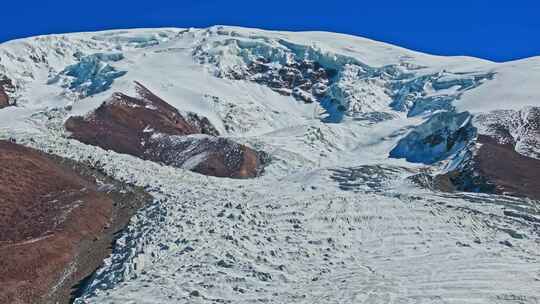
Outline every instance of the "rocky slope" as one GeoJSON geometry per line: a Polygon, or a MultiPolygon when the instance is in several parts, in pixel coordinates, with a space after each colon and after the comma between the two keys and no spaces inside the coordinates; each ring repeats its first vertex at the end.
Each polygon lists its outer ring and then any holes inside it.
{"type": "Polygon", "coordinates": [[[480,145],[472,159],[472,167],[469,171],[453,172],[449,174],[458,174],[452,180],[459,190],[470,191],[479,191],[487,193],[493,193],[525,197],[540,200],[540,161],[536,159],[524,156],[516,152],[511,144],[500,144],[494,139],[488,136],[480,135],[477,141],[480,145]],[[476,177],[476,181],[471,181],[470,175],[476,177]]]}
{"type": "Polygon", "coordinates": [[[504,110],[494,111],[487,113],[480,114],[475,117],[475,124],[479,129],[480,134],[491,137],[499,144],[512,146],[514,150],[520,154],[531,158],[540,159],[540,107],[529,106],[518,110],[504,110]]]}
{"type": "Polygon", "coordinates": [[[229,139],[216,137],[219,133],[206,117],[201,117],[194,113],[188,113],[184,116],[176,109],[152,93],[140,84],[136,82],[136,91],[140,97],[136,98],[119,93],[115,93],[112,97],[93,112],[83,117],[77,116],[69,118],[66,122],[66,130],[71,133],[71,137],[88,144],[158,162],[212,176],[241,178],[254,177],[262,172],[265,160],[263,154],[245,146],[236,143],[229,139]],[[207,136],[187,136],[195,134],[207,136]]]}
{"type": "Polygon", "coordinates": [[[7,94],[5,92],[3,88],[0,88],[0,108],[3,108],[9,106],[9,98],[7,94]]]}
{"type": "Polygon", "coordinates": [[[0,109],[7,107],[11,105],[10,98],[7,92],[12,90],[14,89],[11,81],[9,78],[0,75],[0,109]]]}
{"type": "Polygon", "coordinates": [[[124,227],[132,214],[150,198],[133,189],[101,176],[99,181],[89,174],[100,175],[82,166],[4,141],[0,141],[0,177],[2,181],[0,203],[0,270],[0,303],[69,303],[79,283],[89,276],[102,264],[102,260],[109,254],[113,234],[124,227]]]}
{"type": "Polygon", "coordinates": [[[505,110],[491,112],[478,115],[474,117],[473,123],[477,130],[478,135],[470,140],[461,153],[463,157],[457,157],[449,167],[447,173],[440,175],[439,179],[448,179],[457,190],[466,191],[503,194],[508,195],[527,197],[540,201],[540,190],[539,178],[540,160],[538,156],[540,135],[540,117],[538,107],[528,107],[519,111],[505,110]]]}

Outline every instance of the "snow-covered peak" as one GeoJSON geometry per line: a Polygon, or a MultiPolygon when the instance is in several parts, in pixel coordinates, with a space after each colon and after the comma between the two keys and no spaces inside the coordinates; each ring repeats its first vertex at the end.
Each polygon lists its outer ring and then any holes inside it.
{"type": "MultiPolygon", "coordinates": [[[[306,126],[318,128],[321,123],[344,123],[334,128],[352,128],[353,137],[362,136],[356,128],[388,122],[390,129],[416,124],[441,111],[456,113],[466,112],[476,115],[494,110],[519,110],[525,106],[539,106],[535,85],[540,73],[538,58],[500,64],[468,57],[447,57],[428,55],[364,38],[325,32],[281,32],[225,26],[215,26],[205,29],[178,29],[172,28],[123,30],[43,36],[17,40],[0,44],[0,74],[14,85],[7,93],[10,101],[18,107],[0,112],[0,120],[13,121],[15,111],[21,116],[13,126],[26,130],[36,128],[35,113],[52,109],[69,109],[63,118],[83,115],[95,109],[114,92],[134,95],[132,82],[139,80],[180,111],[193,112],[208,118],[221,134],[233,136],[258,136],[272,132],[306,126]]],[[[344,136],[339,145],[348,150],[355,146],[354,139],[344,136]]],[[[387,156],[392,147],[386,147],[382,154],[387,156]]]]}
{"type": "MultiPolygon", "coordinates": [[[[156,61],[168,63],[167,78],[178,77],[190,71],[184,68],[188,63],[180,60],[181,55],[190,52],[201,61],[216,64],[221,73],[226,73],[260,56],[272,59],[277,63],[283,64],[293,56],[316,61],[324,67],[339,70],[349,63],[375,70],[381,70],[390,66],[399,67],[403,74],[408,73],[417,76],[434,75],[438,73],[447,73],[452,75],[471,74],[494,74],[494,80],[464,94],[456,104],[460,111],[480,112],[498,109],[518,109],[527,105],[535,105],[534,89],[540,66],[538,58],[499,64],[471,57],[449,57],[428,55],[368,39],[341,34],[322,32],[295,32],[271,31],[225,26],[214,26],[206,29],[177,29],[173,28],[122,30],[42,36],[16,40],[0,44],[0,73],[12,79],[18,87],[24,88],[58,80],[62,74],[74,75],[76,68],[87,62],[97,54],[114,53],[125,57],[122,61],[115,64],[96,62],[96,79],[79,78],[75,80],[75,85],[68,79],[62,81],[63,86],[80,91],[71,98],[87,94],[91,95],[109,87],[98,88],[101,82],[110,83],[111,79],[127,70],[133,70],[133,65],[137,64],[163,86],[164,81],[154,74],[156,61]],[[80,87],[74,88],[78,83],[89,88],[90,92],[80,87]],[[175,54],[175,61],[167,59],[175,54]],[[106,74],[97,72],[105,69],[106,74]],[[176,72],[172,71],[176,63],[176,72]]],[[[387,104],[384,99],[397,97],[382,93],[384,84],[372,89],[367,88],[369,94],[376,94],[375,100],[368,100],[364,103],[387,104]]],[[[127,84],[136,79],[128,75],[119,87],[127,88],[127,84]]],[[[351,108],[366,107],[362,102],[351,108]]],[[[356,87],[365,87],[362,83],[356,87]]],[[[193,86],[192,93],[197,91],[193,86]]],[[[28,95],[36,96],[35,92],[28,95]]],[[[22,89],[20,95],[25,95],[22,89]]]]}
{"type": "Polygon", "coordinates": [[[370,39],[351,35],[328,32],[316,31],[302,32],[274,31],[246,28],[231,26],[214,26],[206,30],[209,36],[227,36],[248,39],[252,40],[273,41],[285,40],[291,43],[321,49],[330,53],[356,58],[358,60],[366,64],[378,67],[405,62],[409,62],[417,65],[426,66],[434,66],[452,68],[457,68],[464,66],[491,64],[492,62],[482,59],[464,56],[458,56],[448,57],[431,55],[406,49],[401,47],[370,39]]]}
{"type": "Polygon", "coordinates": [[[502,109],[513,110],[519,110],[524,107],[529,106],[536,106],[540,105],[540,91],[537,86],[540,81],[540,57],[534,57],[526,59],[497,64],[490,68],[494,74],[494,79],[475,90],[470,91],[465,94],[460,102],[456,103],[458,109],[464,111],[469,111],[475,113],[479,113],[502,109]]]}

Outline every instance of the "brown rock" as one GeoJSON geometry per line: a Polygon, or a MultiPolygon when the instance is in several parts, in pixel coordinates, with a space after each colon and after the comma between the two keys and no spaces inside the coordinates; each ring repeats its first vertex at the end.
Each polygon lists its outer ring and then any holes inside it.
{"type": "Polygon", "coordinates": [[[93,266],[85,263],[92,254],[83,250],[83,243],[102,238],[104,230],[110,222],[113,202],[105,195],[96,191],[96,185],[67,168],[56,163],[39,152],[0,140],[0,228],[0,303],[52,303],[58,300],[62,303],[67,303],[71,287],[77,281],[88,275],[100,264],[101,260],[95,261],[93,266]],[[87,257],[79,259],[81,254],[87,257]]]}
{"type": "Polygon", "coordinates": [[[435,180],[439,184],[438,190],[451,191],[457,190],[501,194],[540,200],[540,160],[522,155],[516,152],[512,142],[502,144],[495,138],[484,135],[479,135],[477,141],[481,144],[465,167],[460,170],[453,171],[446,174],[437,176],[435,180]]]}
{"type": "Polygon", "coordinates": [[[153,133],[160,133],[174,135],[186,135],[205,132],[214,135],[218,134],[214,127],[205,125],[204,131],[201,125],[191,124],[174,108],[141,85],[137,83],[138,98],[132,97],[116,92],[109,100],[105,102],[88,117],[71,117],[65,124],[66,129],[72,133],[72,137],[84,143],[101,147],[105,149],[137,156],[143,156],[145,149],[144,145],[140,143],[153,133]]]}
{"type": "Polygon", "coordinates": [[[474,124],[480,126],[482,130],[480,134],[488,136],[494,139],[501,144],[511,144],[517,152],[523,155],[534,158],[540,159],[540,107],[534,107],[530,106],[517,110],[499,110],[475,116],[474,124]]]}
{"type": "Polygon", "coordinates": [[[513,145],[509,144],[501,144],[491,137],[480,135],[477,141],[483,145],[479,149],[475,158],[476,169],[480,175],[485,177],[488,181],[496,186],[496,193],[504,193],[516,196],[523,196],[535,199],[540,200],[540,160],[524,156],[515,151],[513,145]]]}
{"type": "Polygon", "coordinates": [[[70,303],[79,283],[95,271],[109,254],[114,234],[123,229],[137,209],[152,198],[140,190],[120,183],[85,165],[45,154],[10,142],[0,141],[0,303],[62,303],[70,303]],[[100,191],[96,183],[97,177],[102,183],[114,186],[105,193],[100,191]]]}
{"type": "Polygon", "coordinates": [[[9,102],[9,97],[6,93],[3,87],[1,85],[0,88],[0,109],[4,108],[10,105],[9,102]]]}
{"type": "Polygon", "coordinates": [[[207,175],[222,177],[244,178],[257,176],[262,170],[263,164],[263,155],[245,146],[237,144],[230,140],[216,137],[218,132],[208,119],[193,113],[182,114],[176,109],[140,84],[136,83],[137,98],[118,93],[113,94],[112,98],[105,102],[97,109],[89,115],[84,117],[72,117],[65,122],[66,130],[70,132],[72,137],[86,144],[97,146],[120,153],[130,154],[137,157],[187,169],[207,175]],[[186,135],[203,134],[208,136],[192,137],[186,137],[186,135]]]}
{"type": "Polygon", "coordinates": [[[0,109],[10,106],[10,99],[7,93],[7,91],[14,91],[14,87],[10,79],[4,76],[0,76],[0,109]]]}
{"type": "Polygon", "coordinates": [[[246,178],[256,177],[261,171],[264,165],[264,154],[224,138],[209,136],[197,135],[184,137],[172,136],[161,136],[150,139],[147,146],[147,153],[145,156],[155,161],[176,167],[188,169],[202,174],[219,177],[246,178]]]}

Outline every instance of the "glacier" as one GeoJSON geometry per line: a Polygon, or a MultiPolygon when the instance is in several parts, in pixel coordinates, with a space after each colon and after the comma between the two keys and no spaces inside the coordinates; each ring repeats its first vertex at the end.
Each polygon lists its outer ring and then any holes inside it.
{"type": "MultiPolygon", "coordinates": [[[[0,136],[39,150],[94,165],[118,180],[143,187],[153,198],[118,236],[114,249],[75,303],[497,303],[536,303],[540,302],[540,249],[538,200],[501,194],[437,190],[413,181],[469,166],[481,134],[509,133],[520,154],[538,157],[536,128],[540,73],[538,57],[502,64],[475,58],[432,56],[363,38],[324,32],[280,32],[224,26],[202,29],[143,29],[57,35],[26,39],[0,44],[0,73],[14,80],[18,106],[0,110],[0,136]],[[99,107],[113,91],[133,95],[133,81],[140,81],[181,112],[206,117],[226,139],[266,152],[270,160],[261,177],[244,180],[210,177],[187,170],[201,160],[188,153],[166,155],[182,169],[80,143],[70,138],[63,124],[72,116],[84,116],[99,107]]],[[[177,145],[200,149],[198,140],[213,146],[206,137],[166,138],[177,145]]]]}
{"type": "Polygon", "coordinates": [[[290,95],[307,103],[318,101],[327,113],[326,122],[341,122],[345,115],[365,117],[366,113],[380,112],[384,113],[393,110],[404,111],[410,116],[422,115],[440,110],[454,110],[453,101],[458,100],[464,92],[478,87],[485,81],[494,78],[494,72],[477,73],[471,72],[452,73],[444,70],[431,74],[416,74],[422,67],[403,60],[398,64],[392,64],[379,67],[371,66],[352,57],[323,51],[315,46],[308,46],[296,44],[283,39],[256,41],[241,39],[245,37],[232,35],[236,37],[220,41],[206,41],[195,49],[193,55],[202,63],[208,63],[216,66],[214,73],[219,77],[234,79],[247,79],[270,87],[281,94],[290,95]]]}

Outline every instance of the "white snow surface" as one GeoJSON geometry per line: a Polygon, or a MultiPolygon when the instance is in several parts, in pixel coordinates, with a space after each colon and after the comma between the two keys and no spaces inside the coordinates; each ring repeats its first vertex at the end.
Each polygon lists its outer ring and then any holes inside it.
{"type": "MultiPolygon", "coordinates": [[[[253,82],[216,77],[216,70],[243,65],[242,46],[255,46],[260,50],[281,50],[291,44],[303,46],[328,62],[338,63],[346,57],[373,68],[397,65],[411,77],[448,73],[457,77],[493,72],[493,79],[483,79],[478,86],[464,92],[452,102],[458,112],[485,113],[494,110],[518,110],[526,106],[540,106],[540,59],[534,58],[501,64],[468,57],[445,57],[429,55],[362,38],[323,32],[275,32],[217,25],[206,29],[141,29],[45,36],[12,41],[0,45],[0,72],[13,80],[18,90],[13,95],[19,106],[0,110],[0,138],[14,138],[22,144],[76,160],[98,163],[113,177],[145,187],[155,198],[132,219],[116,248],[78,303],[458,303],[540,303],[540,212],[538,202],[501,196],[462,193],[444,194],[415,187],[406,177],[435,168],[388,158],[388,153],[408,131],[427,119],[390,109],[390,92],[384,81],[349,81],[351,95],[361,111],[384,111],[392,114],[392,118],[374,123],[348,118],[339,123],[323,123],[324,111],[318,103],[306,104],[253,82]],[[263,176],[248,181],[209,177],[85,145],[69,138],[62,126],[67,117],[89,113],[116,92],[135,95],[133,81],[138,81],[181,111],[193,111],[209,118],[223,135],[269,153],[273,159],[263,176]],[[78,62],[80,56],[121,53],[124,59],[106,63],[127,74],[114,79],[105,91],[86,97],[50,80],[78,62]],[[199,62],[196,57],[202,49],[218,53],[219,62],[199,62]],[[231,39],[241,41],[238,49],[211,45],[226,45],[231,39]],[[509,210],[529,217],[507,216],[509,210]]],[[[453,85],[435,92],[431,85],[424,85],[424,96],[456,95],[460,89],[453,85]]]]}

